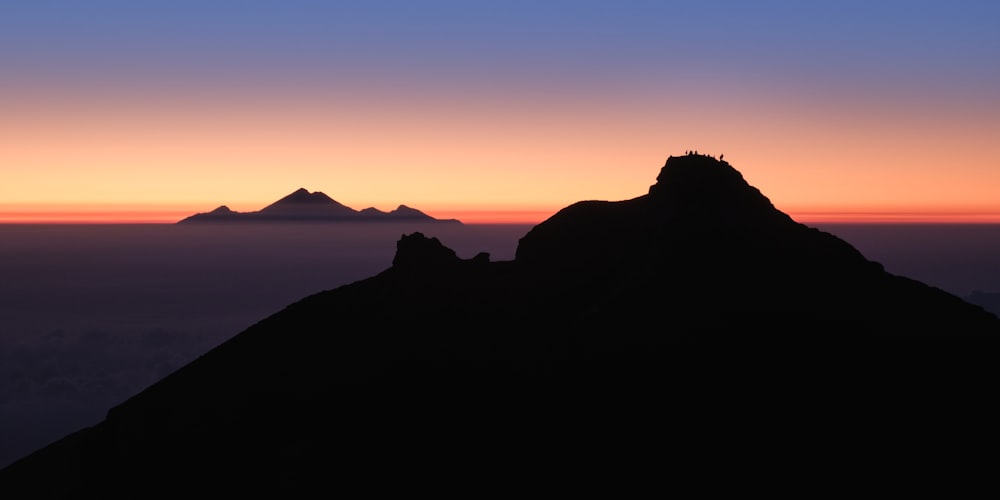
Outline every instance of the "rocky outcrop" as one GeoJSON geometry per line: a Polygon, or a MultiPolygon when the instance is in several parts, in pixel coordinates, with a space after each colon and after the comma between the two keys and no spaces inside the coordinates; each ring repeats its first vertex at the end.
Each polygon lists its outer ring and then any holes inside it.
{"type": "Polygon", "coordinates": [[[436,237],[428,238],[419,232],[408,235],[404,235],[397,241],[397,249],[392,264],[394,268],[404,269],[420,267],[427,268],[438,268],[459,262],[460,260],[455,251],[444,246],[436,237]]]}

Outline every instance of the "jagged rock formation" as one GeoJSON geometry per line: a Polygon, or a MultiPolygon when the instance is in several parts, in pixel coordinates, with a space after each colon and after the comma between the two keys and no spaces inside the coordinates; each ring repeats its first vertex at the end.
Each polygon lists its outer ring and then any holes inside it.
{"type": "Polygon", "coordinates": [[[356,210],[340,203],[321,192],[311,192],[301,188],[258,211],[250,212],[236,212],[223,205],[209,212],[196,214],[179,221],[179,223],[279,222],[342,222],[351,221],[374,222],[442,222],[459,223],[454,219],[436,219],[416,209],[402,205],[388,213],[372,207],[356,210]]]}
{"type": "Polygon", "coordinates": [[[726,163],[699,154],[669,158],[647,194],[625,201],[585,201],[567,207],[522,237],[514,261],[491,262],[485,253],[464,261],[435,238],[418,233],[402,235],[392,267],[373,277],[306,298],[265,319],[114,409],[99,425],[78,432],[0,471],[0,486],[7,491],[43,491],[56,498],[99,493],[106,496],[175,496],[196,487],[199,492],[298,494],[316,488],[362,487],[372,491],[499,485],[526,486],[541,475],[564,488],[589,484],[578,476],[559,476],[557,464],[591,477],[623,465],[631,471],[662,470],[647,454],[677,454],[681,463],[698,462],[705,454],[763,436],[750,446],[770,450],[784,439],[821,448],[858,430],[839,412],[860,400],[871,413],[888,394],[896,401],[909,391],[927,399],[935,387],[971,387],[998,374],[991,359],[1000,331],[999,318],[939,289],[889,273],[834,236],[794,222],[726,163]],[[834,424],[805,417],[815,407],[834,424]]]}

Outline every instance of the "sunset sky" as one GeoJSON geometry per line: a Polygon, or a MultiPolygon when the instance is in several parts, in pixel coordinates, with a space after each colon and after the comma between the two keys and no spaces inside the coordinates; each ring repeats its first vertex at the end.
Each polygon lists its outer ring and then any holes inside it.
{"type": "Polygon", "coordinates": [[[322,192],[352,208],[412,206],[438,217],[474,222],[538,222],[569,203],[586,199],[619,200],[644,194],[668,156],[691,150],[721,155],[784,211],[801,220],[881,220],[1000,221],[1000,1],[616,1],[172,0],[33,0],[0,5],[0,221],[171,221],[224,204],[238,211],[256,210],[301,187],[322,192]]]}

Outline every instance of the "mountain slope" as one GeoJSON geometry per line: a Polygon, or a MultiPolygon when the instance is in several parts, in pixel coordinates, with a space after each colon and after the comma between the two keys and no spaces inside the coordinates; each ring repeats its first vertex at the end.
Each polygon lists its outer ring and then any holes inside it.
{"type": "Polygon", "coordinates": [[[939,385],[954,394],[998,375],[992,359],[1000,332],[1000,318],[941,290],[887,272],[836,237],[792,221],[728,164],[703,155],[670,157],[649,193],[624,201],[584,201],[565,208],[521,238],[514,261],[491,262],[485,253],[464,261],[435,238],[416,233],[401,237],[392,266],[376,276],[302,299],[243,332],[109,412],[106,421],[72,435],[0,471],[0,485],[9,491],[43,491],[57,498],[98,493],[107,496],[175,496],[186,492],[295,494],[314,489],[335,493],[358,487],[374,493],[420,489],[457,492],[524,486],[541,477],[564,489],[623,466],[635,472],[657,464],[646,460],[647,453],[679,455],[678,463],[695,463],[724,446],[772,449],[782,442],[801,442],[805,432],[823,428],[827,441],[810,433],[810,445],[824,449],[865,426],[852,427],[851,411],[875,412],[882,402],[911,392],[927,399],[939,385]],[[810,418],[813,410],[832,420],[810,418]],[[583,475],[561,475],[564,467],[583,475]]]}

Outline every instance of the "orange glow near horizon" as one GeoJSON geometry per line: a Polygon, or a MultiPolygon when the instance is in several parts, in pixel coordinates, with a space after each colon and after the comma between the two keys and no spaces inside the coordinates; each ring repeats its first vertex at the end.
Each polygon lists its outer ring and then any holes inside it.
{"type": "MultiPolygon", "coordinates": [[[[0,206],[0,224],[173,224],[188,216],[205,210],[179,208],[147,207],[112,208],[106,207],[79,207],[75,209],[35,207],[26,208],[0,206]]],[[[882,210],[862,211],[844,211],[805,209],[784,210],[794,220],[803,224],[824,223],[867,224],[1000,224],[1000,212],[985,212],[954,210],[944,210],[935,212],[917,211],[899,212],[882,210]]],[[[559,211],[560,207],[549,210],[462,210],[453,208],[424,212],[438,219],[457,219],[466,224],[519,224],[534,225],[542,222],[559,211]]]]}
{"type": "Polygon", "coordinates": [[[795,221],[806,224],[831,223],[856,224],[1000,224],[1000,213],[920,213],[890,212],[863,212],[859,213],[841,212],[808,212],[796,213],[788,213],[795,221]]]}
{"type": "Polygon", "coordinates": [[[930,104],[892,95],[798,95],[769,88],[688,88],[677,82],[671,87],[649,86],[611,97],[566,88],[560,93],[511,89],[409,89],[386,95],[366,94],[360,88],[332,92],[266,88],[245,94],[206,90],[185,95],[164,91],[33,94],[29,88],[1,96],[0,204],[1,222],[169,222],[225,204],[235,211],[255,211],[300,187],[321,192],[352,208],[393,209],[401,203],[438,218],[455,218],[470,223],[536,223],[579,200],[624,200],[646,193],[667,157],[693,150],[724,157],[779,208],[798,220],[849,221],[995,221],[1000,213],[1000,162],[995,154],[995,138],[1000,136],[1000,107],[961,96],[930,104]]]}
{"type": "MultiPolygon", "coordinates": [[[[36,207],[20,208],[0,205],[0,224],[173,224],[191,215],[206,210],[194,210],[132,207],[119,209],[109,208],[80,207],[76,209],[36,207]]],[[[466,224],[538,224],[554,214],[557,210],[464,210],[447,209],[438,211],[425,211],[428,215],[440,219],[457,219],[466,224]]]]}
{"type": "Polygon", "coordinates": [[[0,224],[159,224],[174,223],[191,214],[190,212],[180,212],[173,210],[88,210],[70,211],[48,210],[12,211],[0,209],[0,224]]]}

